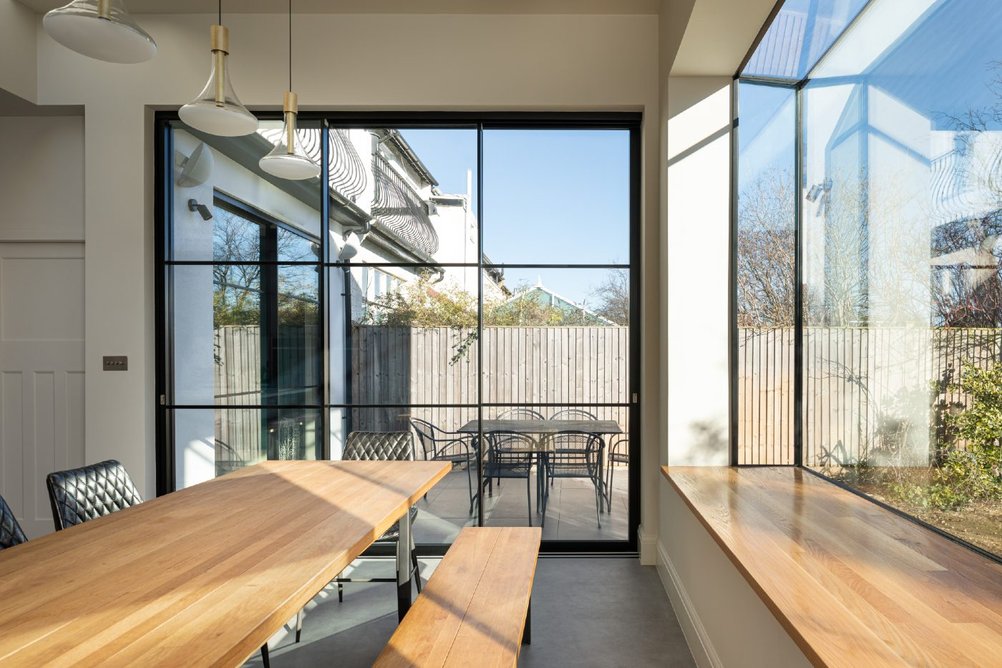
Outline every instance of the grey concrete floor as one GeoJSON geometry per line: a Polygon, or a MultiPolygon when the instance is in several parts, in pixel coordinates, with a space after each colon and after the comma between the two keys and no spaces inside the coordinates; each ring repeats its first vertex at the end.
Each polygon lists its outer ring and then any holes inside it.
{"type": "MultiPolygon", "coordinates": [[[[532,599],[532,645],[523,647],[519,666],[631,667],[640,666],[690,667],[695,665],[654,567],[642,567],[636,558],[539,558],[532,599]]],[[[295,645],[290,628],[276,635],[271,642],[271,663],[275,668],[321,666],[355,667],[370,666],[397,626],[394,584],[346,584],[344,603],[338,603],[335,588],[326,589],[307,607],[302,641],[295,645]]],[[[392,562],[368,562],[359,569],[381,570],[378,575],[391,574],[392,562]]],[[[438,560],[422,560],[422,573],[429,575],[438,560]]],[[[246,665],[260,666],[260,655],[255,655],[246,665]]]]}

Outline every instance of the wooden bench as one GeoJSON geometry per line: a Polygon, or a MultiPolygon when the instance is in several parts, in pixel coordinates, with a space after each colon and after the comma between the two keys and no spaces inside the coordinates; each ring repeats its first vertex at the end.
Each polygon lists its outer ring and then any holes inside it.
{"type": "Polygon", "coordinates": [[[935,533],[808,472],[792,467],[701,468],[663,467],[663,473],[677,493],[815,666],[1002,666],[1002,566],[935,533]]]}
{"type": "Polygon", "coordinates": [[[529,643],[530,627],[529,612],[531,591],[541,538],[541,528],[464,528],[395,632],[374,665],[381,667],[408,666],[515,666],[521,643],[529,643]]]}

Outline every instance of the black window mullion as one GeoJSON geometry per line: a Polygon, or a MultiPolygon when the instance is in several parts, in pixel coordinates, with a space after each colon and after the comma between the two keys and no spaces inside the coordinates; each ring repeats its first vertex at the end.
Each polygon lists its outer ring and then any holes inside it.
{"type": "Polygon", "coordinates": [[[269,263],[260,265],[260,292],[259,313],[262,344],[261,375],[261,395],[263,408],[261,412],[262,440],[266,439],[267,459],[278,459],[275,439],[270,436],[279,425],[279,415],[273,404],[281,402],[278,356],[279,333],[278,292],[278,265],[271,262],[277,262],[278,252],[278,231],[276,226],[262,225],[260,240],[260,258],[269,263]]]}

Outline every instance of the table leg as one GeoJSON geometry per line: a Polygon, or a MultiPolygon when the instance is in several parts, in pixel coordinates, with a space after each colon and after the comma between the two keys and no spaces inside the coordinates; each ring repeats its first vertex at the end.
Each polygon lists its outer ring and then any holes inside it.
{"type": "Polygon", "coordinates": [[[527,645],[531,645],[531,598],[530,596],[529,605],[527,611],[525,623],[523,630],[522,644],[527,645]]]}
{"type": "Polygon", "coordinates": [[[402,621],[411,605],[411,521],[410,508],[407,508],[404,514],[400,519],[398,524],[399,528],[396,556],[397,580],[398,615],[398,620],[402,621]]]}

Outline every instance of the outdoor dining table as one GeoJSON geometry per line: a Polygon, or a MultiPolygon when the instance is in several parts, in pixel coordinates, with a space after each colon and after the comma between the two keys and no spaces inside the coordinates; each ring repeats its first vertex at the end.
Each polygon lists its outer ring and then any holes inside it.
{"type": "Polygon", "coordinates": [[[11,665],[236,666],[244,662],[377,538],[399,521],[400,532],[397,550],[399,611],[401,618],[410,604],[410,507],[451,470],[448,462],[420,461],[273,461],[258,464],[0,552],[0,665],[11,665]]]}
{"type": "MultiPolygon", "coordinates": [[[[545,437],[571,432],[582,432],[601,436],[621,434],[623,430],[615,420],[578,419],[541,419],[537,418],[523,419],[501,419],[470,420],[459,428],[459,432],[474,435],[474,445],[479,453],[479,446],[476,438],[481,432],[485,435],[500,433],[514,433],[544,437],[533,439],[532,453],[537,457],[537,469],[545,460],[547,453],[553,452],[553,440],[545,437]]],[[[537,509],[540,496],[545,494],[545,488],[540,481],[543,477],[537,472],[537,509]]],[[[602,479],[602,462],[599,458],[599,479],[602,479]]],[[[479,498],[479,491],[475,496],[479,498]]]]}
{"type": "MultiPolygon", "coordinates": [[[[576,419],[488,419],[482,420],[482,433],[511,432],[532,435],[554,435],[563,432],[583,432],[600,435],[610,435],[623,433],[617,421],[611,420],[576,419]]],[[[481,430],[478,426],[478,420],[474,419],[461,426],[459,431],[465,433],[476,434],[481,430]]]]}

